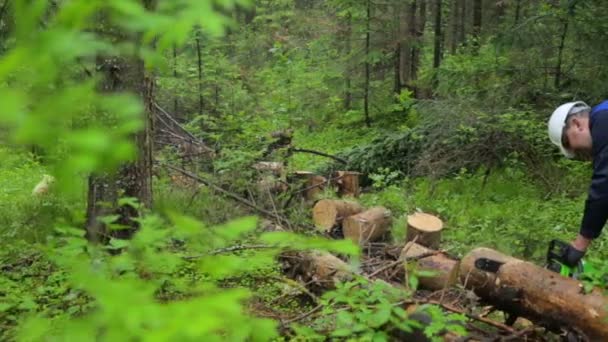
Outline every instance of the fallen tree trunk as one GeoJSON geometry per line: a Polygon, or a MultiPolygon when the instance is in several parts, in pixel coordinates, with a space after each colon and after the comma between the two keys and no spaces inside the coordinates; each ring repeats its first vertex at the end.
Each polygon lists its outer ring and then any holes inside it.
{"type": "Polygon", "coordinates": [[[344,237],[362,245],[372,241],[376,241],[387,232],[392,222],[391,212],[386,208],[378,206],[352,216],[347,217],[343,222],[343,231],[344,237]]]}
{"type": "Polygon", "coordinates": [[[474,290],[476,294],[501,310],[539,322],[551,328],[572,327],[585,334],[593,341],[600,340],[604,341],[608,340],[608,300],[597,287],[590,293],[584,295],[581,281],[565,277],[546,269],[525,261],[510,257],[493,250],[485,248],[479,248],[472,251],[462,259],[460,270],[460,278],[467,288],[474,290]]]}
{"type": "Polygon", "coordinates": [[[441,232],[443,228],[443,222],[435,216],[424,213],[414,213],[416,214],[409,215],[407,219],[407,232],[406,241],[412,241],[416,238],[417,243],[427,247],[435,249],[439,248],[439,244],[441,239],[441,232]]]}
{"type": "Polygon", "coordinates": [[[355,202],[340,200],[323,199],[317,202],[313,208],[313,221],[316,227],[325,232],[329,232],[333,227],[341,225],[345,218],[362,212],[364,209],[361,205],[355,202]]]}
{"type": "Polygon", "coordinates": [[[422,288],[435,291],[444,289],[453,285],[458,282],[459,261],[452,259],[442,252],[429,249],[419,244],[412,242],[408,242],[402,250],[400,259],[405,261],[412,260],[416,263],[418,271],[433,271],[435,274],[431,276],[419,276],[419,284],[422,288]]]}

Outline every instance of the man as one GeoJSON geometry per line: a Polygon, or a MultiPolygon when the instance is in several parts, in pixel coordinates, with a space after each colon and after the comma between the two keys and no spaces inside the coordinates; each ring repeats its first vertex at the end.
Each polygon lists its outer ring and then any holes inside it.
{"type": "Polygon", "coordinates": [[[592,108],[582,101],[565,103],[558,107],[552,114],[548,124],[548,132],[551,141],[560,148],[561,152],[568,158],[573,158],[593,161],[593,174],[578,236],[569,246],[566,259],[561,262],[573,267],[581,260],[592,241],[599,236],[602,229],[608,218],[608,100],[607,100],[592,108]]]}

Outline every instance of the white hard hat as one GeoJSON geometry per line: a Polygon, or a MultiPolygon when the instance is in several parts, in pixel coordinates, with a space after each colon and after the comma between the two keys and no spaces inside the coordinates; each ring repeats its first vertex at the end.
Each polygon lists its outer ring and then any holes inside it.
{"type": "Polygon", "coordinates": [[[566,120],[569,114],[573,114],[585,111],[589,111],[590,107],[585,102],[580,101],[570,102],[560,105],[552,114],[548,122],[548,131],[551,142],[560,148],[561,152],[568,158],[574,158],[574,153],[565,149],[562,143],[562,137],[563,129],[566,124],[566,120]],[[576,110],[572,110],[575,108],[576,106],[576,110]]]}

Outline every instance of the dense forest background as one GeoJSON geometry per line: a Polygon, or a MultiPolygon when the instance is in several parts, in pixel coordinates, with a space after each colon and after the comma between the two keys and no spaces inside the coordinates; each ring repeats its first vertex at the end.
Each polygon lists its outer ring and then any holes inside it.
{"type": "MultiPolygon", "coordinates": [[[[351,284],[318,299],[301,284],[285,278],[276,257],[286,249],[335,251],[356,265],[361,250],[344,240],[328,240],[312,228],[310,202],[300,198],[289,175],[301,170],[326,175],[338,170],[361,171],[362,205],[388,207],[393,215],[391,243],[404,242],[406,215],[418,210],[434,213],[446,223],[441,247],[458,256],[480,245],[541,264],[550,239],[572,240],[578,231],[591,171],[590,163],[564,159],[548,139],[546,121],[560,103],[579,99],[595,106],[608,92],[608,10],[601,0],[334,0],[170,1],[0,0],[0,270],[0,340],[72,339],[77,340],[187,339],[245,340],[338,338],[388,339],[391,329],[408,331],[407,319],[396,310],[377,323],[371,318],[386,313],[385,289],[361,289],[353,296],[351,284]],[[261,161],[283,163],[277,183],[252,166],[261,161]],[[317,305],[323,302],[325,315],[289,319],[317,305]]],[[[589,255],[593,260],[607,257],[605,236],[597,239],[589,255]]],[[[428,310],[441,329],[453,318],[433,307],[428,310]]],[[[335,198],[329,187],[316,198],[335,198]]]]}

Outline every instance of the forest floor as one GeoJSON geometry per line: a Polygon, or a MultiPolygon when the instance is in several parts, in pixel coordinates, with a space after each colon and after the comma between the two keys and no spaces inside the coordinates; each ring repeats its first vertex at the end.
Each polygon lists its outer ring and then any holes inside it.
{"type": "MultiPolygon", "coordinates": [[[[401,263],[396,261],[405,243],[406,215],[417,210],[432,212],[444,221],[445,227],[440,250],[457,260],[476,247],[489,247],[542,266],[548,242],[554,238],[568,239],[572,234],[582,202],[581,198],[556,197],[545,198],[542,189],[532,186],[523,174],[515,170],[503,170],[484,180],[483,174],[465,174],[448,179],[392,179],[386,174],[379,174],[357,199],[364,207],[384,206],[392,212],[393,220],[388,238],[365,248],[358,262],[361,277],[373,283],[380,281],[389,287],[367,288],[356,280],[348,286],[366,289],[353,294],[350,288],[341,287],[330,291],[317,281],[285,259],[280,263],[221,281],[221,287],[232,288],[245,287],[253,292],[247,308],[255,315],[275,320],[286,338],[316,339],[329,334],[340,340],[339,334],[327,326],[325,317],[381,307],[381,303],[400,307],[433,305],[442,308],[443,323],[439,324],[440,330],[450,327],[448,320],[468,319],[465,329],[479,340],[559,340],[559,336],[550,334],[526,320],[518,319],[513,326],[506,326],[504,313],[492,310],[461,287],[434,291],[416,290],[417,284],[408,279],[401,263]],[[392,302],[377,298],[391,298],[386,292],[401,291],[392,302]],[[353,301],[340,302],[340,296],[353,297],[353,301]]],[[[12,207],[0,209],[5,220],[2,233],[5,241],[0,257],[3,293],[0,311],[3,339],[13,335],[18,322],[29,313],[41,311],[50,316],[66,314],[79,315],[91,309],[91,298],[84,293],[70,291],[65,270],[58,268],[44,256],[42,245],[52,230],[43,225],[59,212],[69,212],[75,223],[83,218],[73,213],[82,212],[82,197],[54,198],[33,202],[27,193],[46,170],[23,155],[7,162],[0,180],[5,182],[2,195],[13,198],[12,207]],[[17,171],[22,177],[7,176],[17,171]]],[[[208,187],[193,187],[192,183],[180,184],[174,179],[162,176],[155,184],[155,210],[162,212],[177,210],[211,225],[219,224],[237,217],[258,213],[208,187]]],[[[320,235],[314,228],[311,215],[312,201],[294,200],[285,214],[295,232],[310,236],[320,235]]],[[[254,255],[259,244],[255,233],[224,253],[244,259],[254,255]]],[[[177,280],[195,282],[205,276],[193,266],[184,268],[172,276],[177,280]]],[[[184,296],[180,290],[167,287],[157,294],[162,301],[178,300],[184,296]]],[[[259,219],[257,233],[287,229],[269,220],[259,219]]],[[[284,198],[273,196],[258,200],[258,205],[278,206],[284,198]]],[[[354,324],[361,319],[367,320],[373,315],[367,311],[367,316],[343,318],[354,324]]],[[[338,198],[330,188],[320,194],[320,198],[338,198]]],[[[600,257],[606,252],[599,248],[593,251],[600,257]]],[[[597,245],[606,243],[603,237],[597,245]]]]}

